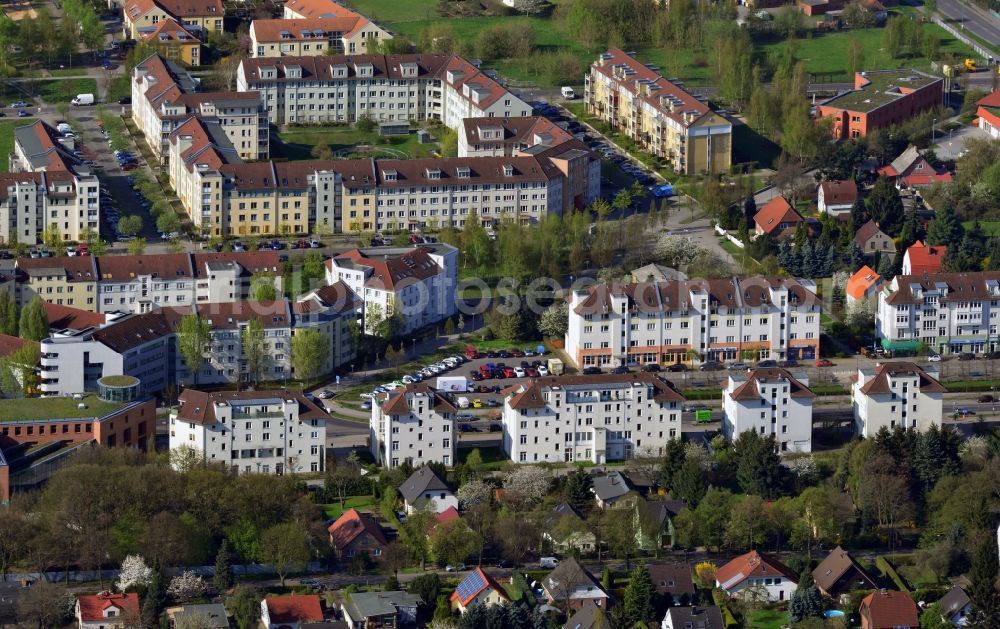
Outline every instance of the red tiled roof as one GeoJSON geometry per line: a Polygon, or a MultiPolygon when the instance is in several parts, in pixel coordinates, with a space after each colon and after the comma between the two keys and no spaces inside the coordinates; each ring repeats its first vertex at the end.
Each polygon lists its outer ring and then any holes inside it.
{"type": "Polygon", "coordinates": [[[176,254],[142,255],[117,255],[101,256],[97,258],[97,263],[99,278],[104,281],[129,282],[140,276],[149,276],[162,280],[193,279],[193,273],[190,256],[186,253],[176,254]]]}
{"type": "Polygon", "coordinates": [[[763,399],[758,385],[761,381],[772,382],[782,379],[787,380],[789,387],[789,396],[795,398],[815,398],[814,393],[783,368],[758,368],[750,372],[746,381],[735,388],[729,396],[735,400],[746,401],[763,399]]]}
{"type": "Polygon", "coordinates": [[[285,19],[254,19],[251,24],[251,29],[258,43],[300,40],[329,40],[332,33],[351,34],[361,26],[367,25],[369,21],[358,14],[351,16],[323,17],[311,17],[293,21],[285,19]]]}
{"type": "Polygon", "coordinates": [[[919,380],[918,387],[921,392],[938,392],[943,393],[947,390],[940,382],[928,374],[916,364],[906,361],[892,361],[877,366],[874,376],[865,383],[859,390],[865,395],[878,394],[887,394],[892,392],[890,378],[898,376],[917,376],[919,380]]]}
{"type": "Polygon", "coordinates": [[[459,519],[461,517],[455,506],[449,506],[448,508],[434,515],[436,523],[440,524],[459,519]]]}
{"type": "MultiPolygon", "coordinates": [[[[354,249],[339,255],[337,259],[346,259],[357,265],[371,268],[373,272],[366,280],[365,285],[369,287],[393,291],[397,283],[405,281],[421,281],[442,273],[443,269],[430,257],[427,249],[421,248],[416,248],[400,255],[382,258],[371,257],[359,249],[354,249]]],[[[326,264],[332,267],[333,259],[326,264]]]]}
{"type": "Polygon", "coordinates": [[[121,611],[115,614],[120,617],[129,614],[138,619],[140,611],[139,606],[139,597],[137,593],[128,593],[124,594],[107,592],[103,592],[95,595],[78,595],[79,615],[81,620],[85,622],[103,621],[105,617],[104,613],[107,608],[114,607],[121,611]]]}
{"type": "Polygon", "coordinates": [[[200,44],[200,40],[192,34],[189,30],[172,18],[168,18],[159,22],[154,30],[147,32],[140,33],[139,36],[147,42],[157,44],[200,44]]]}
{"type": "Polygon", "coordinates": [[[324,618],[319,596],[314,594],[292,594],[284,596],[269,595],[265,598],[270,624],[290,624],[312,622],[322,622],[324,618]]]}
{"type": "Polygon", "coordinates": [[[251,252],[241,252],[193,253],[193,259],[195,278],[203,278],[209,276],[205,266],[210,263],[238,263],[242,268],[242,276],[249,277],[254,273],[260,271],[265,271],[278,274],[281,270],[280,255],[274,251],[255,251],[251,252]]]}
{"type": "Polygon", "coordinates": [[[385,414],[392,415],[405,414],[409,413],[408,394],[415,393],[422,393],[433,397],[432,409],[442,413],[454,413],[458,411],[447,398],[428,385],[419,383],[417,384],[410,384],[404,387],[396,389],[387,393],[382,404],[382,409],[385,414]]]}
{"type": "Polygon", "coordinates": [[[910,274],[917,275],[927,273],[934,273],[939,272],[948,247],[942,246],[926,246],[922,241],[917,241],[906,250],[905,255],[909,261],[910,274]]]}
{"type": "Polygon", "coordinates": [[[792,570],[780,562],[768,555],[753,550],[732,560],[718,569],[716,573],[716,579],[723,589],[730,589],[749,578],[754,577],[764,577],[783,576],[796,583],[798,582],[798,578],[792,570]]]}
{"type": "Polygon", "coordinates": [[[343,550],[360,535],[365,532],[372,536],[379,544],[384,545],[389,544],[379,525],[368,515],[361,513],[353,507],[344,512],[328,529],[331,541],[338,550],[343,550]]]}
{"type": "Polygon", "coordinates": [[[306,18],[317,17],[349,17],[358,15],[358,14],[344,6],[332,0],[288,0],[284,6],[301,15],[306,18]]]}
{"type": "Polygon", "coordinates": [[[865,295],[869,289],[877,284],[881,281],[881,276],[867,265],[864,265],[854,274],[848,280],[845,293],[853,298],[859,300],[864,299],[865,295]]]}
{"type": "Polygon", "coordinates": [[[225,9],[221,0],[130,0],[125,5],[123,13],[129,20],[133,22],[157,7],[169,15],[180,19],[198,17],[216,17],[221,20],[225,14],[225,9]]]}
{"type": "Polygon", "coordinates": [[[210,321],[212,329],[236,329],[239,324],[249,322],[252,318],[260,321],[264,328],[286,328],[292,326],[291,313],[288,300],[284,299],[273,301],[246,301],[201,303],[197,304],[197,313],[201,319],[210,321]]]}
{"type": "Polygon", "coordinates": [[[861,617],[868,619],[867,629],[892,629],[902,627],[919,628],[919,619],[916,605],[911,597],[905,593],[896,591],[882,590],[871,593],[863,599],[860,608],[861,617]]]}
{"type": "Polygon", "coordinates": [[[39,272],[43,270],[52,270],[65,276],[66,280],[70,282],[79,281],[96,281],[99,277],[96,270],[96,258],[92,256],[62,256],[46,258],[19,258],[16,262],[17,269],[30,275],[34,272],[39,272]]]}
{"type": "Polygon", "coordinates": [[[81,330],[92,327],[98,327],[106,323],[106,315],[44,301],[43,306],[46,313],[50,329],[63,330],[61,329],[81,330]]]}
{"type": "Polygon", "coordinates": [[[858,192],[856,184],[852,181],[848,180],[826,180],[819,185],[823,191],[825,203],[828,205],[849,205],[854,203],[858,197],[858,192]]]}
{"type": "Polygon", "coordinates": [[[5,357],[19,350],[26,345],[33,343],[38,346],[38,343],[33,341],[14,336],[4,334],[0,334],[0,357],[5,357]]]}
{"type": "Polygon", "coordinates": [[[802,217],[783,196],[778,196],[773,199],[763,206],[754,216],[754,221],[763,233],[769,234],[780,235],[775,232],[781,223],[788,223],[795,224],[805,221],[802,217]]]}
{"type": "Polygon", "coordinates": [[[510,602],[510,599],[502,585],[501,585],[480,567],[477,567],[474,571],[465,577],[460,585],[452,594],[450,598],[451,601],[458,601],[461,606],[465,607],[484,591],[489,588],[495,590],[504,601],[510,602]],[[461,589],[466,595],[464,598],[460,597],[459,592],[461,589]],[[470,587],[465,588],[461,587],[467,582],[470,587]]]}
{"type": "Polygon", "coordinates": [[[468,143],[473,145],[480,142],[494,144],[498,143],[515,145],[560,144],[574,139],[572,134],[558,126],[547,118],[540,116],[529,116],[527,117],[492,118],[465,118],[463,122],[465,135],[468,143]],[[484,129],[499,129],[501,134],[499,138],[484,139],[479,136],[484,129]]]}
{"type": "Polygon", "coordinates": [[[299,420],[320,419],[329,419],[328,414],[305,396],[301,390],[263,390],[238,392],[234,391],[227,391],[207,392],[189,388],[184,390],[178,398],[179,405],[177,413],[178,418],[190,423],[201,425],[210,425],[216,423],[215,412],[215,404],[219,402],[228,402],[234,400],[254,400],[278,398],[284,400],[293,400],[299,402],[299,420]]]}

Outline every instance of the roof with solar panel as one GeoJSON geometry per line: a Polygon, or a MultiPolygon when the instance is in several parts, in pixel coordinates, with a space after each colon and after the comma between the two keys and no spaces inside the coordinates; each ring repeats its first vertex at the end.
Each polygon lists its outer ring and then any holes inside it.
{"type": "Polygon", "coordinates": [[[462,607],[466,607],[487,589],[492,589],[503,599],[509,603],[510,599],[506,593],[502,585],[482,570],[482,568],[477,568],[461,581],[451,596],[452,601],[458,601],[462,607]]]}

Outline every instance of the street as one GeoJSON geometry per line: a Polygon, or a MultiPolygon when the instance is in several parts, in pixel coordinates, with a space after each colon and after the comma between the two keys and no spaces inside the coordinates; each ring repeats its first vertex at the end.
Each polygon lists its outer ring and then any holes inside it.
{"type": "Polygon", "coordinates": [[[951,19],[960,30],[967,30],[983,40],[997,44],[1000,40],[1000,21],[989,11],[959,0],[937,0],[937,11],[951,19]]]}

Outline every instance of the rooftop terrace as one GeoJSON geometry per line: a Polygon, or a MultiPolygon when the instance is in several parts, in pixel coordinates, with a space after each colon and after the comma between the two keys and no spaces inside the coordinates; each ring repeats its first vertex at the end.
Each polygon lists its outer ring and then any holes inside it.
{"type": "Polygon", "coordinates": [[[28,421],[57,419],[99,418],[126,405],[114,402],[106,402],[98,399],[96,395],[87,395],[81,400],[65,397],[9,399],[0,400],[0,422],[28,421]],[[78,408],[81,403],[86,408],[78,408]]]}

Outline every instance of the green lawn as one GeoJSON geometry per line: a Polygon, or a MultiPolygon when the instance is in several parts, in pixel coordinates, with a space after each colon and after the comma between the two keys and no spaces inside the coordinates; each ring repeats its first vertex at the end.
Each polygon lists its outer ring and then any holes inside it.
{"type": "Polygon", "coordinates": [[[53,418],[70,418],[99,417],[122,406],[122,404],[101,401],[96,396],[90,395],[81,400],[65,397],[39,398],[7,399],[0,401],[0,422],[22,420],[53,418]],[[82,403],[86,408],[78,408],[82,403]]]}
{"type": "Polygon", "coordinates": [[[335,152],[360,145],[369,145],[379,149],[386,149],[386,153],[391,155],[398,152],[410,158],[427,157],[431,156],[431,151],[437,149],[437,144],[419,144],[415,131],[406,136],[384,138],[379,136],[377,131],[367,133],[345,125],[329,126],[294,127],[278,134],[280,143],[272,146],[272,157],[284,157],[290,160],[312,159],[311,151],[315,145],[326,144],[335,152]]]}
{"type": "Polygon", "coordinates": [[[51,69],[47,72],[54,77],[62,77],[85,76],[87,75],[87,68],[61,68],[51,69]]]}
{"type": "MultiPolygon", "coordinates": [[[[1000,236],[1000,221],[980,221],[979,223],[980,227],[987,236],[995,237],[1000,236]]],[[[965,230],[972,230],[975,221],[964,221],[962,224],[965,230]]]]}
{"type": "Polygon", "coordinates": [[[122,75],[113,79],[110,84],[104,100],[109,103],[117,103],[118,100],[126,96],[130,96],[131,92],[130,75],[122,75]]]}
{"type": "Polygon", "coordinates": [[[23,83],[26,89],[31,93],[48,104],[55,105],[61,102],[67,103],[78,94],[85,93],[97,94],[97,80],[92,78],[72,78],[68,79],[45,79],[23,83]]]}
{"type": "Polygon", "coordinates": [[[756,629],[780,629],[788,624],[788,615],[786,612],[777,610],[769,610],[765,609],[756,611],[751,614],[749,627],[756,629]]]}
{"type": "Polygon", "coordinates": [[[337,519],[346,509],[355,508],[361,510],[368,510],[374,503],[374,497],[369,495],[367,496],[354,496],[348,497],[345,501],[345,506],[342,510],[340,502],[318,505],[322,508],[325,518],[330,519],[337,519]]]}
{"type": "MultiPolygon", "coordinates": [[[[35,122],[35,118],[16,118],[0,121],[0,156],[5,160],[14,150],[14,129],[21,126],[29,125],[35,122]]],[[[10,166],[4,162],[5,168],[9,169],[10,166]]]]}

